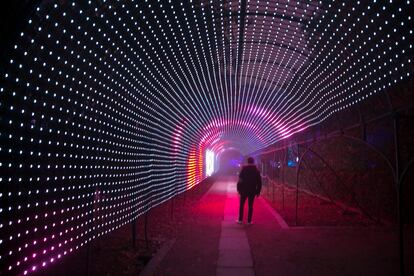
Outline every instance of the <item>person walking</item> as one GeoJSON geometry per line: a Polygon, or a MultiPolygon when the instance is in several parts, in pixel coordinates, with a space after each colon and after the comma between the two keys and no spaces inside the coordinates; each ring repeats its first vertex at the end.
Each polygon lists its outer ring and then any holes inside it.
{"type": "Polygon", "coordinates": [[[260,172],[254,163],[254,159],[250,156],[247,160],[247,165],[243,166],[239,174],[239,179],[237,183],[237,190],[240,195],[239,217],[236,222],[240,224],[243,222],[243,217],[244,207],[246,199],[248,200],[248,215],[247,219],[248,225],[252,224],[253,207],[254,201],[255,196],[259,197],[262,185],[260,172]]]}

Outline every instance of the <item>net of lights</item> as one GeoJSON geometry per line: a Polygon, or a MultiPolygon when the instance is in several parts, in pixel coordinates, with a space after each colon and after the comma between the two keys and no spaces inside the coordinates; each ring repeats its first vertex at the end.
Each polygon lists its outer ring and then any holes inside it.
{"type": "Polygon", "coordinates": [[[244,154],[260,149],[323,121],[331,115],[412,77],[412,3],[408,1],[263,1],[259,0],[127,1],[86,1],[61,1],[41,3],[13,46],[8,61],[2,68],[0,92],[1,154],[0,166],[1,204],[1,266],[7,273],[26,274],[43,269],[95,239],[125,225],[151,208],[192,187],[212,172],[212,157],[226,148],[235,148],[244,154]]]}

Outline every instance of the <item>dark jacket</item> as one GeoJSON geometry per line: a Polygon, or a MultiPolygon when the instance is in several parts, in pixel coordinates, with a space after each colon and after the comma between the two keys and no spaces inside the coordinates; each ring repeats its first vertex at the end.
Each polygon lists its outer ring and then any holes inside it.
{"type": "Polygon", "coordinates": [[[261,182],[261,178],[260,173],[256,166],[254,164],[250,164],[248,165],[244,165],[239,174],[239,180],[237,184],[237,189],[240,194],[249,196],[258,195],[260,194],[262,184],[261,182]]]}

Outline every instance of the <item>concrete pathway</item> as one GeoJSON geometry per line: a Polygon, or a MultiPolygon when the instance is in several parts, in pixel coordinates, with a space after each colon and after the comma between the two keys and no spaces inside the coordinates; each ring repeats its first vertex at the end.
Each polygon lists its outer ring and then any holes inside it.
{"type": "Polygon", "coordinates": [[[253,260],[251,255],[250,248],[245,230],[246,226],[237,224],[235,221],[238,215],[239,196],[238,198],[234,180],[226,183],[227,187],[227,196],[225,201],[224,214],[224,218],[221,227],[221,233],[219,245],[219,257],[217,263],[217,276],[235,275],[246,276],[250,276],[254,275],[253,264],[253,260]]]}
{"type": "Polygon", "coordinates": [[[210,189],[197,204],[189,207],[186,223],[178,226],[178,234],[175,243],[162,261],[158,264],[158,268],[153,275],[167,275],[194,276],[215,275],[217,272],[217,261],[219,257],[219,243],[221,235],[221,227],[223,220],[223,212],[227,194],[227,181],[224,179],[215,182],[210,189]]]}
{"type": "MultiPolygon", "coordinates": [[[[236,184],[235,179],[228,178],[217,181],[199,203],[192,207],[188,214],[188,219],[185,224],[181,225],[176,241],[166,256],[160,263],[154,275],[195,275],[199,276],[210,275],[226,276],[263,275],[399,275],[398,263],[397,232],[393,229],[364,227],[330,228],[322,227],[302,228],[288,227],[278,213],[269,207],[265,200],[261,198],[255,200],[252,226],[240,225],[236,223],[239,199],[235,189],[236,184]]],[[[408,235],[412,231],[407,234],[407,245],[406,249],[407,263],[406,275],[414,275],[414,263],[408,261],[408,256],[414,256],[414,237],[408,235]]]]}

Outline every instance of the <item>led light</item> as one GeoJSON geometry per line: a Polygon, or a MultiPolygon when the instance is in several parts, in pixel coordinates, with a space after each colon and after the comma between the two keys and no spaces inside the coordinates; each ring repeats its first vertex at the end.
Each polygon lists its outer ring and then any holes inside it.
{"type": "Polygon", "coordinates": [[[214,167],[215,161],[215,156],[214,152],[210,150],[206,150],[205,157],[206,155],[206,162],[205,160],[206,168],[206,176],[210,176],[214,173],[215,169],[215,165],[214,167]]]}

